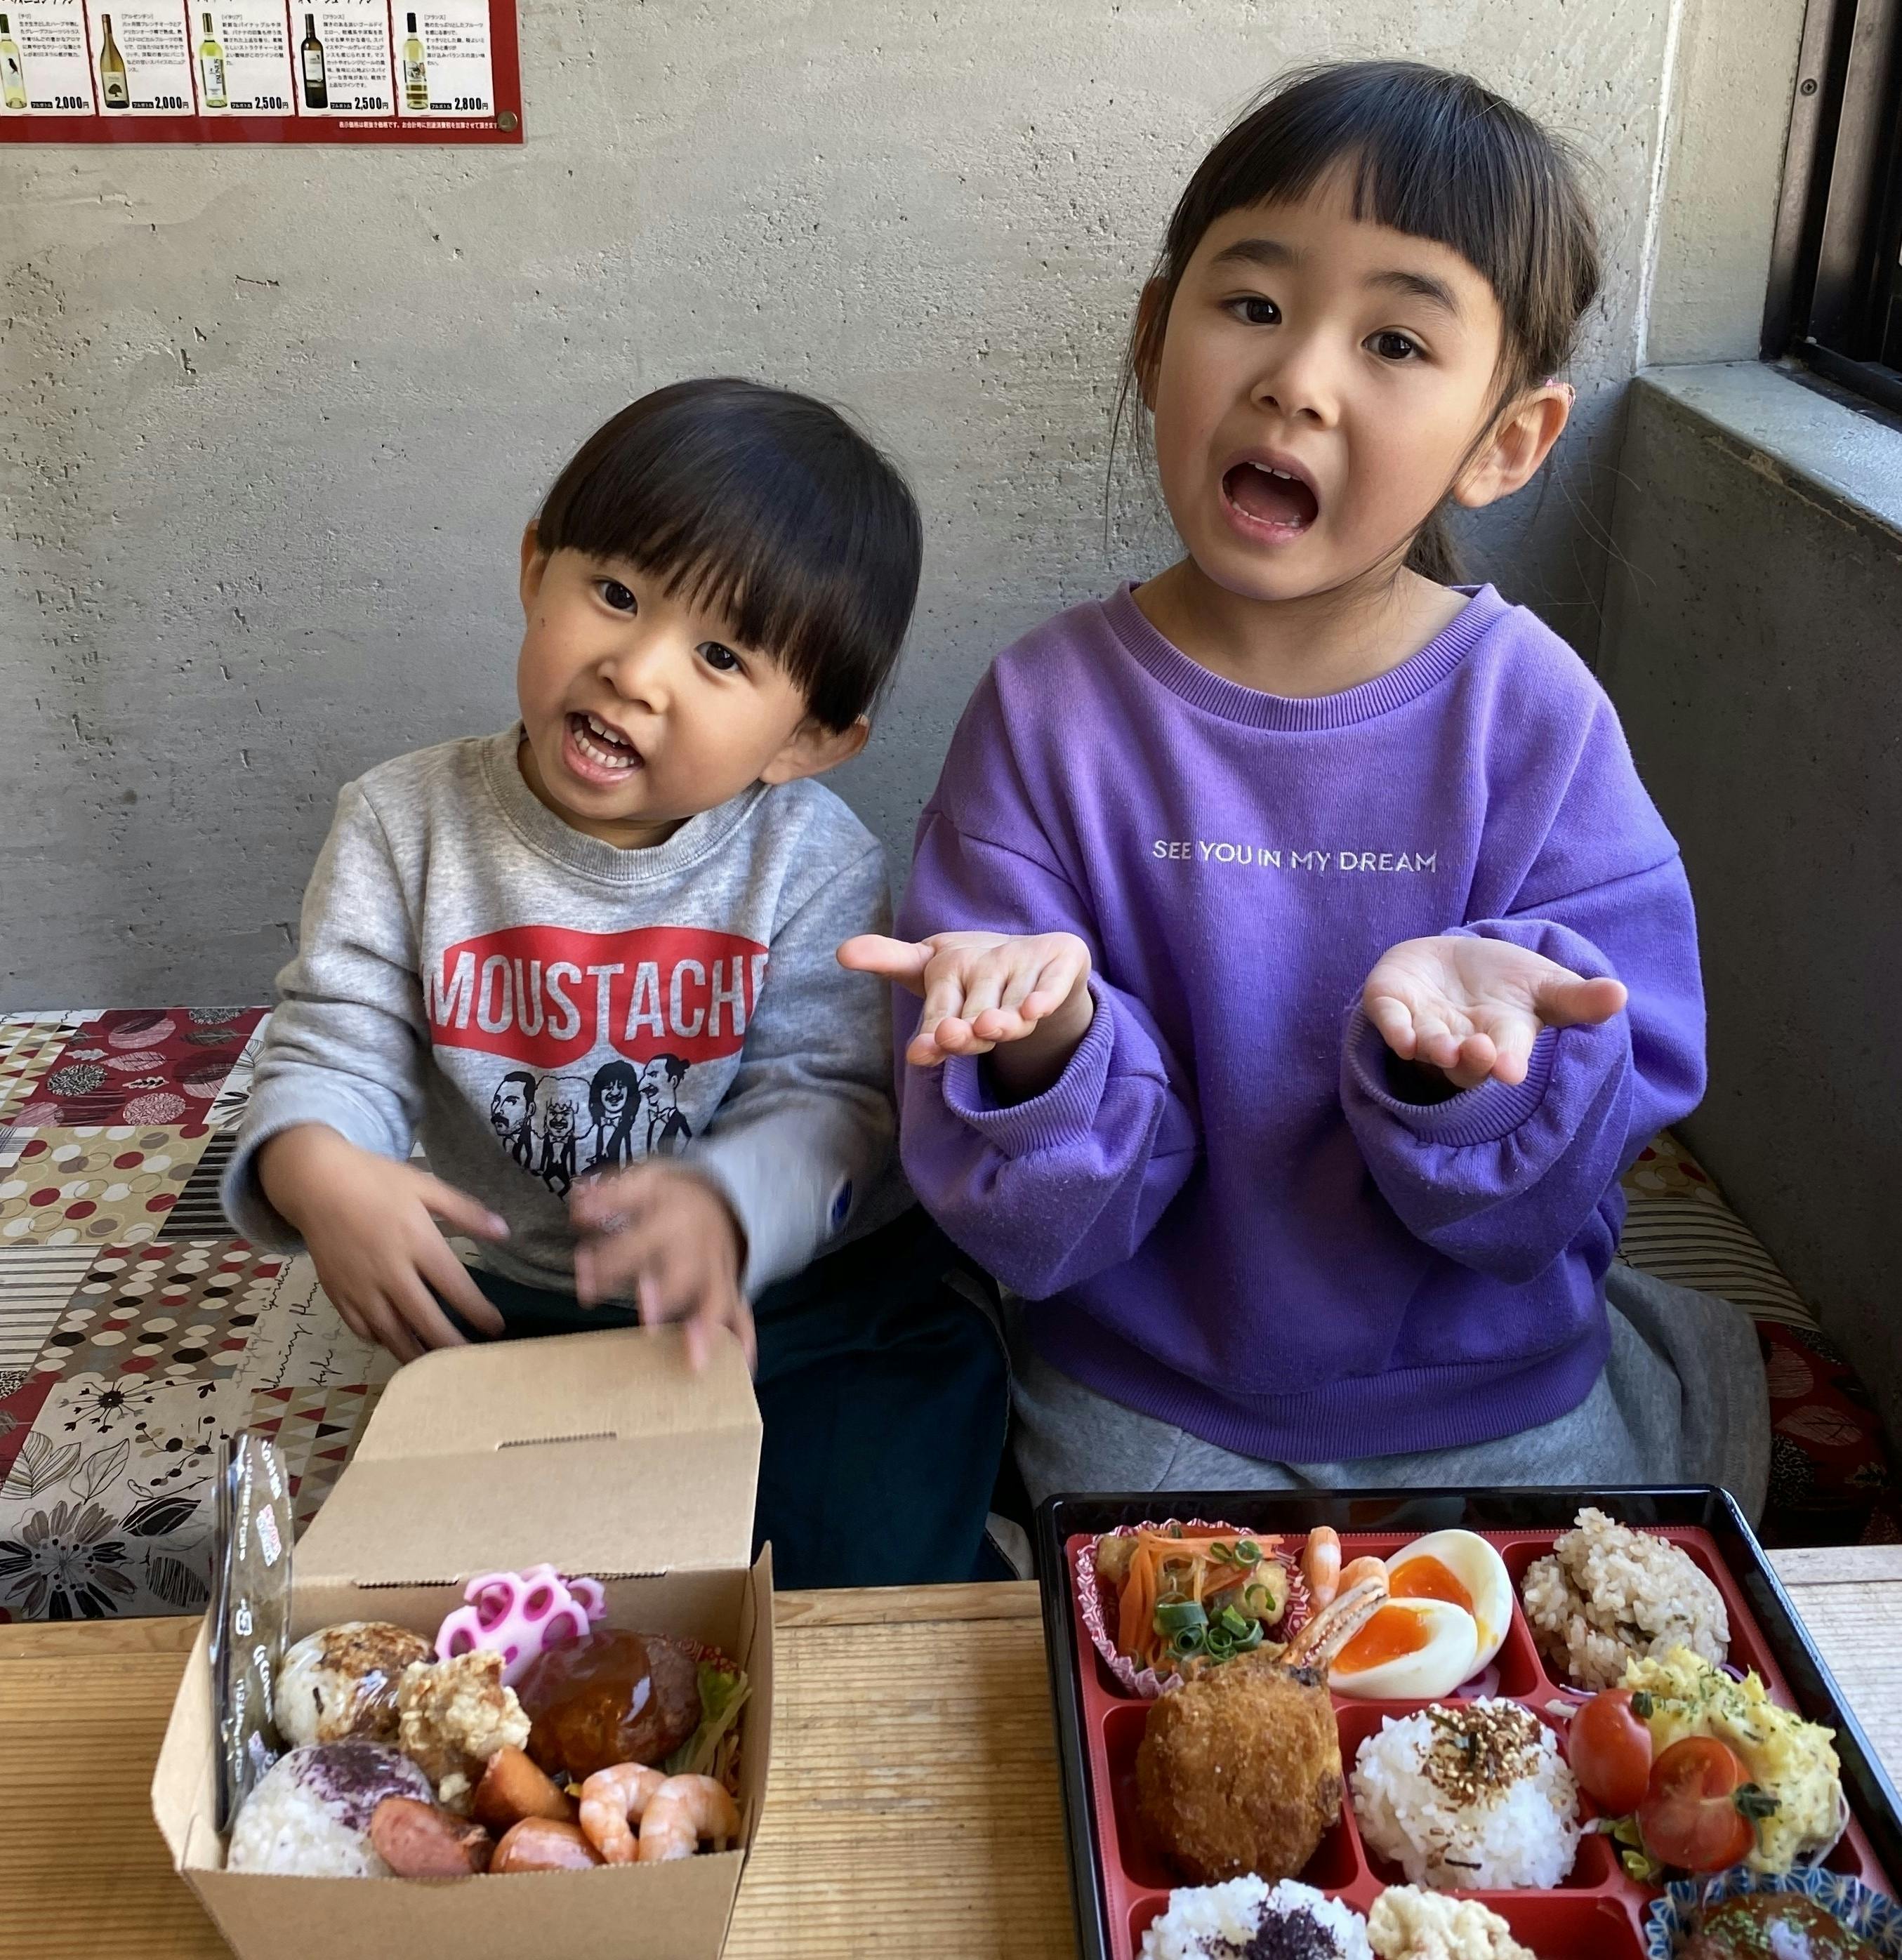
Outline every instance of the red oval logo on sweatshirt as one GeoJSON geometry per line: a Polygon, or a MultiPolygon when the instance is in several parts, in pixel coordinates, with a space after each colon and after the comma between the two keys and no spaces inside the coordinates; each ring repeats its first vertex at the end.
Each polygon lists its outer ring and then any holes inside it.
{"type": "Polygon", "coordinates": [[[434,1045],[479,1050],[544,1069],[578,1061],[604,1043],[638,1063],[668,1053],[693,1064],[738,1053],[755,1008],[769,956],[766,947],[745,937],[697,928],[663,926],[606,934],[549,925],[524,925],[482,935],[444,947],[424,977],[426,1011],[434,1045]]]}

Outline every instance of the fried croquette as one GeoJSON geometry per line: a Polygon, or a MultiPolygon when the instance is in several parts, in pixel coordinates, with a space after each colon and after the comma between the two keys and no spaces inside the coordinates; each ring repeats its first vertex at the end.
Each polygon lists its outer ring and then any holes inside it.
{"type": "Polygon", "coordinates": [[[1250,1873],[1273,1882],[1299,1875],[1341,1812],[1344,1781],[1337,1729],[1323,1675],[1309,1667],[1291,1667],[1264,1654],[1252,1654],[1224,1664],[1158,1698],[1152,1706],[1136,1761],[1141,1815],[1158,1846],[1193,1883],[1209,1885],[1250,1873]]]}

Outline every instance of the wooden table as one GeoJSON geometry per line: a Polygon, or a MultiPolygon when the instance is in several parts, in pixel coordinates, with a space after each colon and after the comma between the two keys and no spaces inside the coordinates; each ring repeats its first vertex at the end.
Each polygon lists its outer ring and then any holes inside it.
{"type": "MultiPolygon", "coordinates": [[[[775,1760],[768,1810],[742,1891],[728,1951],[734,1956],[832,1956],[865,1947],[868,1928],[902,1927],[905,1949],[935,1956],[1070,1956],[1075,1951],[1037,1593],[1027,1584],[780,1596],[775,1760]]],[[[184,1618],[0,1628],[0,1954],[65,1960],[221,1960],[227,1949],[170,1863],[149,1812],[149,1777],[195,1621],[184,1618]]],[[[1902,1547],[1784,1552],[1773,1556],[1806,1622],[1892,1771],[1902,1770],[1902,1547]]]]}

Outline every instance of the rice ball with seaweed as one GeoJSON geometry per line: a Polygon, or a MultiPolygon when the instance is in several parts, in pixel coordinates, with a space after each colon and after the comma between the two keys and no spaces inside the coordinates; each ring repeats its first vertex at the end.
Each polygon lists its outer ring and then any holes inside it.
{"type": "Polygon", "coordinates": [[[1287,1879],[1273,1885],[1251,1875],[1212,1885],[1177,1888],[1171,1894],[1167,1909],[1144,1933],[1140,1960],[1373,1960],[1365,1923],[1352,1909],[1298,1882],[1287,1879]]]}

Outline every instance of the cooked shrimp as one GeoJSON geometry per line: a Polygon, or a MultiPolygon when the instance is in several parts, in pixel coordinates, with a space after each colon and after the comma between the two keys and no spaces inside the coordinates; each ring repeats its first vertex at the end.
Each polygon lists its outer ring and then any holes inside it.
{"type": "Polygon", "coordinates": [[[1282,1653],[1282,1664],[1287,1667],[1309,1666],[1324,1672],[1333,1657],[1367,1622],[1388,1597],[1387,1574],[1380,1561],[1355,1561],[1354,1564],[1371,1564],[1372,1572],[1356,1574],[1349,1583],[1352,1565],[1343,1574],[1343,1586],[1333,1600],[1310,1618],[1282,1653]]]}
{"type": "Polygon", "coordinates": [[[641,1825],[639,1856],[642,1862],[671,1860],[692,1857],[702,1839],[721,1844],[738,1836],[741,1816],[732,1798],[721,1783],[706,1775],[680,1775],[666,1779],[648,1797],[641,1825]]]}
{"type": "Polygon", "coordinates": [[[1343,1567],[1338,1577],[1341,1589],[1345,1590],[1365,1581],[1378,1578],[1384,1586],[1386,1577],[1385,1563],[1378,1558],[1368,1555],[1357,1558],[1343,1567]]]}
{"type": "Polygon", "coordinates": [[[1317,1611],[1330,1604],[1338,1591],[1341,1573],[1341,1545],[1338,1534],[1333,1528],[1321,1525],[1311,1530],[1302,1550],[1300,1563],[1314,1608],[1317,1611]]]}
{"type": "Polygon", "coordinates": [[[589,1777],[582,1786],[578,1815],[581,1829],[607,1863],[632,1863],[641,1855],[629,1821],[642,1821],[658,1793],[667,1783],[664,1772],[634,1763],[626,1763],[602,1770],[589,1777]]]}

